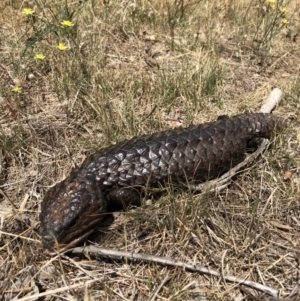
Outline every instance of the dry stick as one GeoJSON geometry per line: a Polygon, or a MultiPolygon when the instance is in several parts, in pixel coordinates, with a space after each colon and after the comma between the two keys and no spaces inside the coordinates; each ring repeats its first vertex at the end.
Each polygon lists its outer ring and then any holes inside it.
{"type": "Polygon", "coordinates": [[[263,113],[271,113],[279,103],[281,99],[282,95],[282,91],[278,88],[274,88],[271,92],[269,96],[265,102],[261,107],[260,112],[263,113]]]}
{"type": "Polygon", "coordinates": [[[152,109],[149,114],[148,114],[141,119],[142,123],[144,121],[151,116],[157,107],[157,105],[155,105],[152,109]]]}
{"type": "MultiPolygon", "coordinates": [[[[156,256],[140,253],[127,252],[123,251],[119,251],[111,249],[102,248],[90,245],[86,247],[77,247],[72,250],[72,254],[81,254],[84,252],[89,252],[94,253],[103,257],[113,258],[117,258],[121,260],[125,259],[128,260],[139,260],[177,267],[194,272],[205,274],[218,277],[222,277],[220,273],[214,270],[208,269],[208,268],[186,263],[176,260],[165,257],[156,256]]],[[[248,280],[228,275],[223,275],[223,279],[227,281],[242,284],[260,291],[264,292],[269,295],[274,297],[278,297],[279,291],[270,287],[248,280]]]]}
{"type": "MultiPolygon", "coordinates": [[[[80,254],[85,251],[92,252],[105,257],[116,257],[120,259],[139,260],[147,261],[167,265],[179,267],[188,270],[218,277],[222,276],[224,280],[231,282],[242,284],[260,291],[264,292],[269,295],[274,297],[278,297],[280,291],[252,281],[228,275],[222,275],[218,272],[207,268],[189,264],[168,258],[155,256],[139,253],[135,253],[112,250],[112,249],[99,248],[94,246],[88,246],[86,247],[78,247],[72,250],[72,254],[80,254]]],[[[248,164],[258,157],[263,152],[267,146],[269,141],[268,139],[263,139],[262,143],[256,151],[242,162],[236,166],[219,178],[200,185],[194,186],[198,189],[211,189],[213,188],[222,189],[229,185],[229,180],[244,166],[248,164]]],[[[274,108],[279,104],[282,96],[282,91],[278,88],[274,88],[271,92],[265,103],[261,106],[260,112],[265,113],[271,113],[274,108]]]]}
{"type": "Polygon", "coordinates": [[[151,301],[155,301],[156,298],[159,292],[162,288],[162,287],[172,278],[167,275],[159,286],[154,293],[151,299],[149,300],[151,301]]]}
{"type": "Polygon", "coordinates": [[[72,289],[77,289],[88,285],[93,283],[97,281],[102,282],[103,282],[103,278],[98,278],[100,279],[95,279],[84,282],[82,282],[75,284],[67,286],[57,288],[52,290],[48,290],[44,292],[36,294],[29,296],[27,296],[20,298],[15,299],[15,298],[12,300],[25,301],[36,300],[41,297],[49,296],[53,296],[55,294],[71,290],[72,289]]]}
{"type": "Polygon", "coordinates": [[[17,208],[11,200],[2,189],[0,189],[0,193],[5,199],[12,207],[13,209],[17,210],[17,208]]]}

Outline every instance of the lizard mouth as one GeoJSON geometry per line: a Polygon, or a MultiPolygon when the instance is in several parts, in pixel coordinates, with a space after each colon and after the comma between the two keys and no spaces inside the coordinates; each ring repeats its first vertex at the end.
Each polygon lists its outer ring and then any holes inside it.
{"type": "MultiPolygon", "coordinates": [[[[59,244],[59,254],[60,253],[66,252],[70,250],[86,239],[88,237],[94,232],[94,229],[90,229],[90,230],[86,232],[82,235],[74,239],[68,243],[66,244],[59,244]]],[[[51,236],[48,236],[49,234],[45,234],[45,236],[43,236],[42,241],[43,246],[49,255],[53,255],[52,256],[57,254],[58,248],[56,247],[55,246],[55,239],[52,238],[54,237],[50,234],[51,236]]]]}
{"type": "Polygon", "coordinates": [[[82,217],[84,222],[79,221],[76,227],[66,229],[69,231],[61,231],[60,233],[56,233],[56,232],[46,228],[43,229],[41,234],[42,242],[43,247],[48,250],[52,250],[56,249],[65,250],[78,244],[84,240],[92,234],[95,230],[98,225],[100,225],[105,215],[101,212],[100,214],[88,215],[90,217],[85,219],[83,214],[82,217]]]}
{"type": "Polygon", "coordinates": [[[55,237],[52,231],[46,230],[45,229],[42,233],[42,243],[43,247],[47,249],[52,248],[55,244],[55,237]]]}

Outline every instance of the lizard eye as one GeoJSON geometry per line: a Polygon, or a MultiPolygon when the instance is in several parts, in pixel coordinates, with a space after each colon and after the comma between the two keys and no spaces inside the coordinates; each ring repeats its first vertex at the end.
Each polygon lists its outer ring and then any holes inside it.
{"type": "Polygon", "coordinates": [[[77,226],[78,220],[79,219],[75,219],[70,223],[69,228],[71,228],[71,229],[77,226]]]}

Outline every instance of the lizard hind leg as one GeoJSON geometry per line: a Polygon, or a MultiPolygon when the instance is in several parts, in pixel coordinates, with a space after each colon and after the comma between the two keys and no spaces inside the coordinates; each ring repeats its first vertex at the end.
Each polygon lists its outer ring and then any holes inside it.
{"type": "Polygon", "coordinates": [[[119,188],[112,190],[106,195],[106,199],[110,202],[111,202],[115,205],[122,205],[123,208],[126,208],[130,206],[130,205],[139,206],[141,205],[141,202],[142,196],[140,191],[131,187],[127,187],[129,188],[123,187],[125,188],[119,188]]]}
{"type": "Polygon", "coordinates": [[[265,138],[263,138],[257,137],[259,138],[254,138],[248,141],[247,146],[247,152],[254,152],[262,143],[265,138]]]}

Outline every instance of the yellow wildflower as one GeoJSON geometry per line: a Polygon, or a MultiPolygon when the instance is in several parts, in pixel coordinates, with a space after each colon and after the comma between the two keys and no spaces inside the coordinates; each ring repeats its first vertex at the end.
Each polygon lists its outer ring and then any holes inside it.
{"type": "Polygon", "coordinates": [[[65,20],[60,23],[60,24],[65,27],[73,27],[74,25],[75,24],[71,21],[69,20],[65,20]]]}
{"type": "Polygon", "coordinates": [[[36,12],[32,9],[30,8],[24,8],[22,12],[24,14],[28,16],[32,15],[36,12]]]}
{"type": "Polygon", "coordinates": [[[286,25],[289,24],[289,21],[285,18],[282,19],[282,24],[286,25]]]}
{"type": "Polygon", "coordinates": [[[35,55],[35,59],[40,60],[44,60],[45,59],[45,55],[41,54],[43,53],[39,53],[35,55]]]}
{"type": "Polygon", "coordinates": [[[60,43],[56,46],[57,48],[58,49],[62,51],[68,50],[68,48],[65,44],[61,43],[60,43]]]}
{"type": "Polygon", "coordinates": [[[18,86],[17,86],[16,86],[11,90],[14,92],[19,94],[20,92],[21,94],[22,88],[18,86]]]}
{"type": "Polygon", "coordinates": [[[271,9],[275,9],[276,5],[275,2],[276,4],[276,0],[269,0],[269,4],[271,8],[271,9]]]}
{"type": "Polygon", "coordinates": [[[286,7],[280,7],[280,11],[284,14],[288,11],[286,7]]]}

